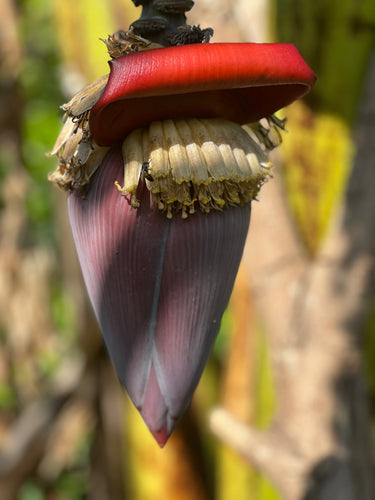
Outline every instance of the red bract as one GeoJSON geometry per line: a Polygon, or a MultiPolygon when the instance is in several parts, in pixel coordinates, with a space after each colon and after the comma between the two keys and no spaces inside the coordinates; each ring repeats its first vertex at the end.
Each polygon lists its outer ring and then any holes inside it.
{"type": "Polygon", "coordinates": [[[189,45],[152,50],[126,55],[110,62],[111,71],[108,83],[101,97],[91,112],[90,129],[96,141],[103,145],[110,145],[122,139],[133,129],[153,121],[179,117],[224,118],[241,124],[254,122],[273,113],[309,92],[316,78],[293,44],[218,43],[189,45]]]}

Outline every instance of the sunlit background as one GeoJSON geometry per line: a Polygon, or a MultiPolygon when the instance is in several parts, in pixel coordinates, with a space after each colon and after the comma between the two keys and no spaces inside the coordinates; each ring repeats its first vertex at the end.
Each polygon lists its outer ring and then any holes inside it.
{"type": "MultiPolygon", "coordinates": [[[[247,424],[264,428],[270,423],[277,401],[266,333],[253,304],[252,293],[245,274],[240,271],[231,302],[223,320],[221,332],[190,409],[164,449],[160,449],[121,389],[106,353],[82,283],[66,215],[65,196],[47,182],[47,174],[55,168],[55,159],[45,155],[52,147],[63,122],[60,106],[84,85],[108,72],[106,47],[99,39],[125,28],[141,14],[130,0],[0,0],[0,451],[0,499],[5,500],[75,500],[87,498],[105,500],[276,500],[282,498],[270,482],[210,432],[207,415],[214,406],[222,405],[247,424]]],[[[271,1],[197,0],[187,22],[215,28],[214,41],[288,41],[296,44],[305,59],[319,76],[318,85],[307,101],[296,103],[287,109],[288,131],[279,154],[291,209],[308,252],[313,257],[323,239],[330,215],[344,189],[356,148],[352,133],[375,32],[375,9],[373,1],[339,1],[277,0],[271,1]]],[[[365,332],[366,374],[371,402],[375,395],[375,332],[375,313],[365,332]]]]}

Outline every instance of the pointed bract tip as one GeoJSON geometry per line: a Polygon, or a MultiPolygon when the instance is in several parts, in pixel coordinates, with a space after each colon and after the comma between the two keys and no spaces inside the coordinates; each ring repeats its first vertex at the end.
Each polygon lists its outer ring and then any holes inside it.
{"type": "Polygon", "coordinates": [[[145,423],[159,445],[161,448],[165,445],[169,437],[173,431],[177,423],[178,419],[171,416],[169,407],[160,389],[156,371],[154,364],[152,364],[149,375],[143,398],[143,404],[138,409],[145,423]]]}
{"type": "Polygon", "coordinates": [[[161,448],[163,448],[167,441],[170,435],[170,433],[168,430],[168,425],[166,422],[163,427],[159,430],[150,430],[155,439],[161,448]]]}

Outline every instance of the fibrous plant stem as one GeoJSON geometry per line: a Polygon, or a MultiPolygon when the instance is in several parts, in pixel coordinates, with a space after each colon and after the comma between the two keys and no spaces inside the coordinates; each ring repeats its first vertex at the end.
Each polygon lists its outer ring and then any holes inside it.
{"type": "Polygon", "coordinates": [[[198,26],[191,27],[186,24],[186,17],[185,13],[191,9],[194,4],[194,0],[132,0],[136,6],[142,5],[142,12],[140,18],[131,24],[134,33],[151,41],[166,46],[170,46],[197,43],[208,42],[213,33],[212,28],[202,29],[198,26]]]}

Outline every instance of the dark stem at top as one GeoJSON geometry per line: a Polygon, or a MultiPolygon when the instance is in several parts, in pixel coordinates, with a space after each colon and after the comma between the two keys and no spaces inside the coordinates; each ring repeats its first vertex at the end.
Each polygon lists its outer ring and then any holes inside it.
{"type": "Polygon", "coordinates": [[[194,0],[132,0],[136,6],[142,5],[142,12],[140,18],[132,23],[131,26],[136,34],[141,36],[153,42],[158,43],[164,46],[180,45],[196,43],[208,42],[213,33],[212,28],[202,29],[198,26],[191,27],[186,25],[186,17],[185,13],[191,9],[194,4],[194,0]]]}

